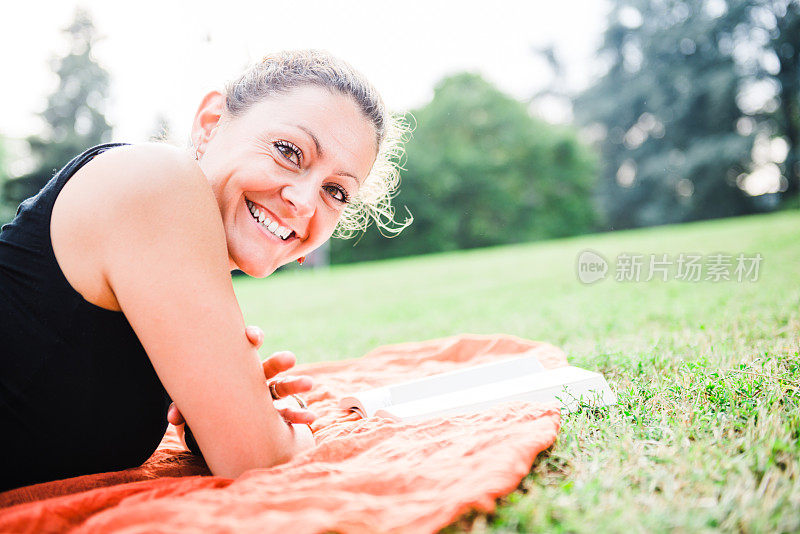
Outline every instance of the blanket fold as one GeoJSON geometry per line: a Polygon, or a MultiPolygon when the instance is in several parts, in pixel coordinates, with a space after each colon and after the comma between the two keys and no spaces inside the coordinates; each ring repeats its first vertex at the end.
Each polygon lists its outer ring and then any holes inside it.
{"type": "Polygon", "coordinates": [[[274,468],[252,470],[233,480],[210,476],[202,460],[182,450],[171,427],[158,450],[142,467],[119,472],[90,475],[21,488],[0,494],[0,532],[109,532],[182,532],[188,530],[210,532],[414,532],[437,531],[470,510],[493,511],[496,499],[514,490],[530,469],[537,455],[553,443],[561,423],[557,406],[512,402],[477,414],[402,423],[380,418],[362,419],[337,407],[338,398],[352,392],[531,352],[549,369],[566,365],[565,353],[551,345],[503,335],[486,336],[462,335],[443,339],[381,347],[358,359],[297,366],[293,373],[313,376],[316,388],[304,397],[319,417],[313,425],[317,446],[274,468]]]}

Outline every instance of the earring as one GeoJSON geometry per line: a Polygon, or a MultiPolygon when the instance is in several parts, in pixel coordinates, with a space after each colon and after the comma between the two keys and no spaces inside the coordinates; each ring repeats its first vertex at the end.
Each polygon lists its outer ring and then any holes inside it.
{"type": "Polygon", "coordinates": [[[199,161],[198,149],[196,147],[195,152],[195,160],[198,161],[199,161]]]}
{"type": "Polygon", "coordinates": [[[305,260],[305,256],[301,256],[301,257],[297,259],[297,262],[301,265],[303,264],[305,260]]]}

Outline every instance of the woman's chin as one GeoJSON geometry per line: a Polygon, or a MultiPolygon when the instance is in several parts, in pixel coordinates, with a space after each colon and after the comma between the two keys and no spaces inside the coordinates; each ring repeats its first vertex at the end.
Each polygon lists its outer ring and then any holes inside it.
{"type": "Polygon", "coordinates": [[[264,264],[253,267],[252,273],[246,273],[254,277],[259,278],[263,278],[268,276],[272,274],[276,270],[278,266],[271,264],[264,264]]]}
{"type": "Polygon", "coordinates": [[[274,260],[270,260],[263,258],[249,257],[247,258],[239,258],[235,263],[237,269],[252,277],[259,278],[263,278],[273,273],[279,265],[275,264],[274,260]]]}

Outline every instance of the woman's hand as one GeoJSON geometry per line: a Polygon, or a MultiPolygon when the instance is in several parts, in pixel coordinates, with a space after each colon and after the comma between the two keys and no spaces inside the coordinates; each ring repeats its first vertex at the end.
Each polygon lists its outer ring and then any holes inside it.
{"type": "MultiPolygon", "coordinates": [[[[273,396],[276,400],[296,394],[308,391],[312,388],[313,384],[310,377],[294,377],[270,380],[280,373],[288,370],[296,364],[296,358],[294,354],[288,351],[281,351],[273,354],[262,363],[265,377],[271,384],[270,391],[276,393],[277,397],[273,396]]],[[[316,415],[308,409],[304,409],[295,403],[276,405],[281,416],[289,423],[306,425],[311,423],[316,419],[316,415]]],[[[183,441],[183,426],[185,421],[174,401],[169,408],[167,418],[169,422],[178,428],[179,435],[183,441]]],[[[261,328],[252,325],[245,328],[246,338],[257,350],[263,344],[264,334],[261,328]]]]}
{"type": "MultiPolygon", "coordinates": [[[[310,425],[304,424],[292,424],[293,432],[296,446],[298,451],[304,450],[315,446],[315,440],[310,425]]],[[[274,403],[279,412],[283,414],[285,410],[306,411],[298,402],[299,397],[290,396],[278,400],[274,403]]]]}

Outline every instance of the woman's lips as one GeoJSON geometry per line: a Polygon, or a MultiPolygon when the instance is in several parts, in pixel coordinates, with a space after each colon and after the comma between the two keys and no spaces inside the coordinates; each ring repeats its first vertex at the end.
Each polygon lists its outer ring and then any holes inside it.
{"type": "Polygon", "coordinates": [[[254,221],[268,234],[284,242],[288,241],[294,238],[296,234],[292,229],[282,223],[268,210],[259,204],[253,202],[245,198],[246,207],[254,221]]]}

